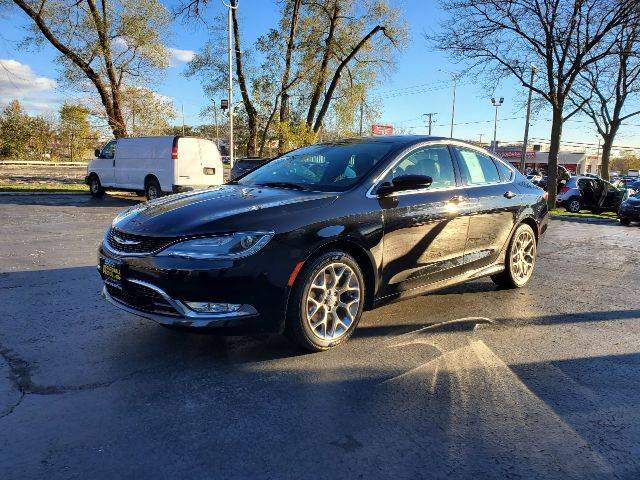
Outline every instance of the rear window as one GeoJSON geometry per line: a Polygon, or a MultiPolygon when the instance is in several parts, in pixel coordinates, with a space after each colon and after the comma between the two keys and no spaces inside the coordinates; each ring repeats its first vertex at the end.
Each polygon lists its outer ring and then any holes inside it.
{"type": "Polygon", "coordinates": [[[492,158],[474,150],[465,148],[455,147],[461,157],[461,166],[463,175],[466,179],[468,184],[474,185],[478,184],[497,183],[501,181],[499,172],[492,158]]]}

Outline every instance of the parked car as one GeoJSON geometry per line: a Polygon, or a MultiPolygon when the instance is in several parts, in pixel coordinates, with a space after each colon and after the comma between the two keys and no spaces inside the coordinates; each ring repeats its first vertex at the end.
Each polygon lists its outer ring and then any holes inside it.
{"type": "Polygon", "coordinates": [[[577,213],[584,208],[596,213],[603,211],[617,211],[625,195],[625,190],[617,188],[610,183],[602,179],[584,176],[573,176],[560,189],[557,199],[557,206],[565,208],[568,212],[577,213]]]}
{"type": "Polygon", "coordinates": [[[244,174],[261,166],[270,160],[269,158],[251,157],[246,157],[235,161],[230,173],[230,179],[234,179],[239,177],[244,174]]]}
{"type": "Polygon", "coordinates": [[[618,211],[618,217],[622,225],[629,226],[631,222],[640,222],[640,192],[638,192],[625,198],[625,199],[621,204],[618,211]]]}
{"type": "Polygon", "coordinates": [[[121,138],[109,142],[102,148],[95,151],[96,159],[89,162],[85,181],[89,186],[92,196],[101,197],[108,190],[117,190],[134,191],[145,194],[148,199],[154,199],[168,193],[187,191],[223,184],[223,166],[216,146],[212,141],[200,138],[175,136],[158,136],[154,137],[143,137],[121,138]]]}
{"type": "Polygon", "coordinates": [[[548,210],[545,193],[506,163],[475,145],[444,138],[417,136],[385,136],[317,144],[286,153],[229,184],[203,191],[180,194],[133,206],[116,216],[99,249],[99,270],[104,281],[103,296],[116,307],[167,326],[216,329],[228,333],[283,331],[305,348],[314,351],[326,350],[349,339],[365,309],[489,275],[497,285],[513,288],[526,286],[535,268],[537,244],[547,227],[548,210]]]}

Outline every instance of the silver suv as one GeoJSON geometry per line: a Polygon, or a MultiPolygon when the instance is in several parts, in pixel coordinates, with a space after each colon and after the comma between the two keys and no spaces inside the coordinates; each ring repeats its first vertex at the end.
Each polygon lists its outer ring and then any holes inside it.
{"type": "Polygon", "coordinates": [[[565,184],[561,187],[557,197],[557,205],[565,208],[568,212],[577,213],[583,209],[591,210],[592,212],[597,213],[605,210],[612,211],[617,211],[626,193],[626,189],[619,189],[610,183],[600,178],[596,178],[588,176],[573,176],[568,179],[565,184]]]}

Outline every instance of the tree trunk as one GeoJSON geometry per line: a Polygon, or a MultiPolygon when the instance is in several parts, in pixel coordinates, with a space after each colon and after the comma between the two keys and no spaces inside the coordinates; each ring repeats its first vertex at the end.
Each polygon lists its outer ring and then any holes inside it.
{"type": "MultiPolygon", "coordinates": [[[[289,97],[288,93],[292,54],[295,47],[295,38],[299,15],[300,7],[302,0],[293,0],[291,22],[285,56],[285,63],[281,83],[281,92],[279,116],[279,123],[281,124],[288,121],[289,117],[289,97]]],[[[285,143],[284,133],[281,128],[278,139],[278,154],[282,153],[288,149],[285,143]]],[[[265,145],[261,144],[261,151],[265,145]]]]}
{"type": "Polygon", "coordinates": [[[313,91],[308,110],[306,122],[308,128],[310,131],[313,126],[315,114],[326,79],[329,60],[331,55],[336,26],[338,22],[339,6],[337,2],[334,3],[334,9],[330,21],[329,29],[325,43],[326,44],[321,63],[317,76],[317,80],[313,91]]]}
{"type": "Polygon", "coordinates": [[[548,199],[548,203],[550,210],[556,207],[557,188],[557,176],[558,156],[560,148],[560,143],[562,134],[563,122],[563,116],[562,107],[554,107],[553,114],[551,132],[550,146],[548,158],[548,167],[547,171],[548,179],[547,185],[548,199]]]}
{"type": "Polygon", "coordinates": [[[611,154],[612,147],[617,131],[618,127],[614,127],[612,126],[608,134],[602,135],[603,141],[602,154],[601,165],[601,169],[600,176],[604,179],[608,181],[609,179],[609,170],[611,154]]]}
{"type": "Polygon", "coordinates": [[[330,83],[312,129],[316,135],[322,126],[325,116],[340,78],[342,71],[366,43],[370,41],[379,31],[384,31],[385,27],[377,24],[369,33],[363,37],[347,56],[346,56],[338,66],[330,83]]]}
{"type": "MultiPolygon", "coordinates": [[[[232,12],[233,31],[235,48],[236,74],[241,94],[247,115],[248,132],[247,147],[247,156],[256,156],[258,132],[258,113],[252,102],[248,92],[246,78],[244,74],[243,62],[240,41],[239,27],[237,17],[237,9],[233,7],[232,12]]],[[[233,0],[231,5],[235,6],[237,2],[233,0]]],[[[233,109],[233,105],[229,105],[229,109],[233,109]]]]}

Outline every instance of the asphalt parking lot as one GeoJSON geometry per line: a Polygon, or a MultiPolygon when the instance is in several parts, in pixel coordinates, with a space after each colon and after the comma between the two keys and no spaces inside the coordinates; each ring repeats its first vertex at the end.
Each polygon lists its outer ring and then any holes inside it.
{"type": "Polygon", "coordinates": [[[553,220],[541,247],[533,283],[520,291],[499,291],[486,279],[367,312],[351,342],[322,354],[301,354],[284,338],[221,337],[169,331],[115,309],[99,298],[100,280],[95,267],[97,245],[115,213],[137,199],[130,197],[95,199],[71,196],[0,196],[0,478],[400,478],[640,478],[640,227],[625,228],[614,223],[553,220]]]}

